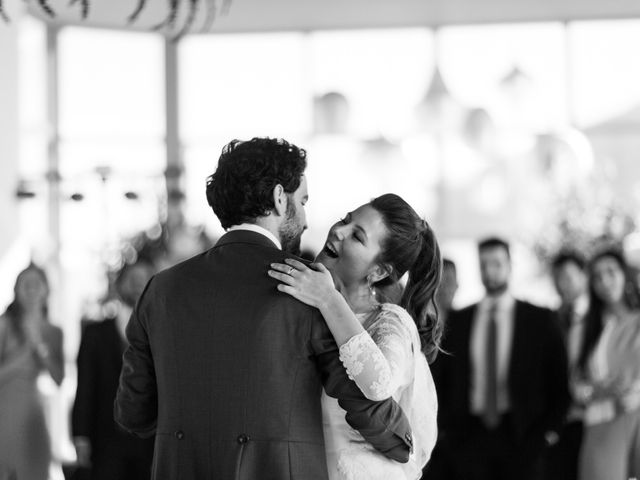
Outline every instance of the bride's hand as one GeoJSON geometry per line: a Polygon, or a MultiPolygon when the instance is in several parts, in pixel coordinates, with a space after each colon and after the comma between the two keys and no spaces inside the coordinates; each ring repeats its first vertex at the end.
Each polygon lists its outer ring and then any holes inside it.
{"type": "Polygon", "coordinates": [[[291,259],[286,259],[285,264],[277,263],[271,263],[271,269],[267,272],[270,276],[282,282],[277,286],[278,290],[286,293],[306,304],[318,308],[327,303],[334,295],[340,295],[335,286],[330,272],[322,263],[311,263],[310,268],[301,262],[291,259]]]}

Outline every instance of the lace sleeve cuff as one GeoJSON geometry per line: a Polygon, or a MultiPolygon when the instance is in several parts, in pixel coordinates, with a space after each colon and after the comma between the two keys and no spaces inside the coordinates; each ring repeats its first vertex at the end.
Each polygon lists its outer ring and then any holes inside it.
{"type": "Polygon", "coordinates": [[[372,400],[382,400],[390,397],[393,392],[391,377],[391,369],[387,360],[379,348],[366,331],[354,336],[340,347],[340,359],[345,367],[348,375],[357,385],[365,396],[372,400]]]}

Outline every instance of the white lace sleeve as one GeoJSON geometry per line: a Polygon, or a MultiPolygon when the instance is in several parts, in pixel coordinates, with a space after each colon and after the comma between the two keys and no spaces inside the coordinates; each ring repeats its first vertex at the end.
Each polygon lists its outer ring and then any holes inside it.
{"type": "Polygon", "coordinates": [[[383,400],[392,396],[399,386],[405,382],[412,359],[412,347],[411,334],[404,324],[397,311],[393,309],[383,308],[376,319],[367,330],[353,337],[340,347],[340,357],[346,369],[348,376],[355,382],[366,397],[372,400],[383,400]]]}

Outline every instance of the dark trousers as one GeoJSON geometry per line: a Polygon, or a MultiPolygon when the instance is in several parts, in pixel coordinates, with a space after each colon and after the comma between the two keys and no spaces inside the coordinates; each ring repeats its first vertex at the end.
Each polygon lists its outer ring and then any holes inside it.
{"type": "Polygon", "coordinates": [[[452,437],[447,447],[451,462],[453,480],[543,480],[543,451],[533,455],[521,442],[517,442],[510,415],[502,415],[500,423],[495,429],[487,429],[479,418],[475,417],[471,419],[468,430],[456,438],[452,437]]]}
{"type": "Polygon", "coordinates": [[[578,465],[580,449],[583,435],[583,425],[581,421],[574,421],[566,424],[557,443],[549,448],[547,455],[547,460],[545,480],[578,480],[578,465]]]}
{"type": "Polygon", "coordinates": [[[151,478],[151,467],[153,452],[153,443],[136,439],[136,443],[116,440],[96,449],[92,457],[91,479],[94,480],[147,480],[151,478]]]}
{"type": "Polygon", "coordinates": [[[435,447],[427,464],[423,469],[423,474],[420,480],[454,480],[453,465],[454,461],[455,461],[451,454],[450,444],[449,443],[446,434],[441,432],[441,434],[435,447]]]}

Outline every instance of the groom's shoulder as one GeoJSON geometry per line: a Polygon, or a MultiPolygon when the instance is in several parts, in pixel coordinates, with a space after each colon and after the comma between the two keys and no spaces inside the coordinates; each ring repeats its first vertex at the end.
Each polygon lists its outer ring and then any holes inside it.
{"type": "Polygon", "coordinates": [[[198,271],[202,271],[207,263],[206,258],[207,251],[205,251],[173,265],[162,269],[153,276],[151,282],[155,288],[161,288],[173,286],[177,283],[183,282],[187,279],[192,278],[196,275],[198,271]]]}

